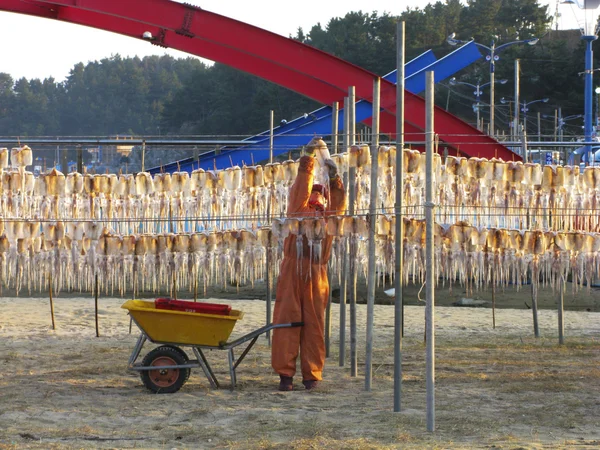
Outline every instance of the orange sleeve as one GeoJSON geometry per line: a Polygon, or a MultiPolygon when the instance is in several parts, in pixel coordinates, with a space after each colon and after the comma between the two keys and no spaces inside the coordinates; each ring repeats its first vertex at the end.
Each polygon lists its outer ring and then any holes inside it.
{"type": "Polygon", "coordinates": [[[330,203],[328,209],[328,215],[332,215],[341,214],[345,212],[346,206],[346,199],[344,187],[343,183],[339,175],[329,180],[330,200],[329,198],[330,203]]]}
{"type": "Polygon", "coordinates": [[[308,156],[304,156],[300,158],[297,176],[290,190],[288,208],[288,215],[300,212],[307,207],[314,180],[314,167],[315,161],[314,157],[308,156]]]}

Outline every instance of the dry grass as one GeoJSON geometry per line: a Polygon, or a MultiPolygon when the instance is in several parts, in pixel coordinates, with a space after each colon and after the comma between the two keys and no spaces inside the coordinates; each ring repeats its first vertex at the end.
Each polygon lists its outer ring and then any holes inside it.
{"type": "MultiPolygon", "coordinates": [[[[469,447],[532,448],[572,446],[592,448],[598,441],[600,409],[600,400],[596,394],[600,385],[600,344],[595,340],[581,339],[560,347],[541,340],[525,343],[506,337],[493,342],[465,342],[438,341],[436,364],[436,434],[425,432],[425,369],[422,342],[404,342],[403,413],[391,413],[393,365],[385,362],[377,366],[371,394],[364,392],[362,378],[352,380],[345,369],[329,364],[326,383],[319,392],[274,393],[275,379],[268,369],[268,349],[262,344],[239,370],[240,385],[235,392],[208,390],[206,381],[198,370],[178,394],[161,396],[150,394],[144,390],[137,376],[125,372],[124,367],[130,348],[126,343],[102,345],[94,342],[94,352],[67,353],[57,368],[55,350],[41,351],[35,368],[27,370],[21,368],[22,356],[11,350],[3,351],[3,360],[11,364],[12,376],[0,375],[0,388],[12,414],[21,415],[23,421],[0,415],[0,449],[31,448],[113,447],[271,449],[279,448],[304,449],[465,448],[469,447]],[[77,416],[76,426],[67,419],[77,416]],[[139,420],[143,427],[130,426],[139,420]]],[[[226,382],[226,365],[218,353],[209,355],[219,376],[226,382]]]]}
{"type": "Polygon", "coordinates": [[[0,450],[18,449],[125,448],[308,449],[391,449],[502,448],[506,449],[573,448],[600,448],[600,342],[597,337],[569,336],[567,346],[558,346],[553,338],[536,339],[508,333],[491,332],[474,335],[436,338],[436,432],[426,432],[425,346],[421,339],[412,337],[404,339],[403,360],[402,412],[393,414],[393,346],[390,338],[377,340],[374,359],[372,392],[364,392],[363,361],[359,361],[359,378],[350,378],[348,368],[338,368],[337,343],[333,343],[322,386],[317,392],[275,392],[277,381],[269,366],[270,351],[262,338],[239,368],[237,390],[229,392],[225,351],[206,354],[225,389],[211,390],[201,370],[194,370],[188,383],[175,395],[154,395],[145,390],[138,376],[125,369],[136,335],[81,340],[74,336],[55,336],[50,343],[42,334],[27,341],[32,353],[24,351],[23,343],[0,338],[0,361],[5,369],[0,372],[0,450]]]}

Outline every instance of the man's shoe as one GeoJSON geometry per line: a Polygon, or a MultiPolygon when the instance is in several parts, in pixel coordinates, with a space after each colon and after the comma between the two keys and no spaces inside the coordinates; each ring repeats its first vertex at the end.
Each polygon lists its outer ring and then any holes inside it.
{"type": "Polygon", "coordinates": [[[306,390],[310,390],[314,389],[318,386],[319,382],[318,380],[303,380],[303,382],[302,382],[305,387],[306,390]]]}
{"type": "Polygon", "coordinates": [[[293,389],[293,377],[280,376],[280,382],[278,390],[281,391],[292,391],[293,389]]]}

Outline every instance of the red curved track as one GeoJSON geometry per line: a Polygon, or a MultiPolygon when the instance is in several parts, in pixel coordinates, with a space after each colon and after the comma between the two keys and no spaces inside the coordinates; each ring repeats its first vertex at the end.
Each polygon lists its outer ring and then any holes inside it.
{"type": "MultiPolygon", "coordinates": [[[[356,86],[357,97],[368,101],[372,99],[373,81],[377,75],[312,47],[253,26],[198,8],[168,0],[138,0],[116,1],[94,0],[0,0],[0,10],[38,16],[97,28],[141,39],[144,31],[150,31],[155,38],[153,44],[173,48],[228,65],[276,83],[325,104],[342,102],[349,86],[356,86]]],[[[498,142],[440,108],[435,109],[435,130],[441,141],[467,155],[491,158],[495,156],[506,160],[521,159],[498,142]]],[[[405,91],[405,111],[407,140],[423,140],[423,130],[425,126],[425,104],[423,98],[405,91]]],[[[394,84],[381,80],[381,132],[395,133],[396,90],[394,84]]]]}

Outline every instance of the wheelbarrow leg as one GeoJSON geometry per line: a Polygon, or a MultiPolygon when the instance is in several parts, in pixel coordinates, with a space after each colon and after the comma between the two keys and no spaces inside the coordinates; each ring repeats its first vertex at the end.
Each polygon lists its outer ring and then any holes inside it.
{"type": "Polygon", "coordinates": [[[235,369],[235,363],[233,350],[231,347],[228,351],[228,355],[229,367],[231,383],[231,390],[235,390],[234,389],[237,383],[235,369]]]}
{"type": "Polygon", "coordinates": [[[192,347],[194,353],[197,359],[199,364],[208,380],[212,388],[219,389],[219,384],[212,370],[201,349],[197,347],[192,347]]]}
{"type": "Polygon", "coordinates": [[[129,359],[129,366],[132,366],[138,357],[144,344],[147,339],[146,335],[142,332],[139,337],[134,348],[132,353],[129,359]]]}

